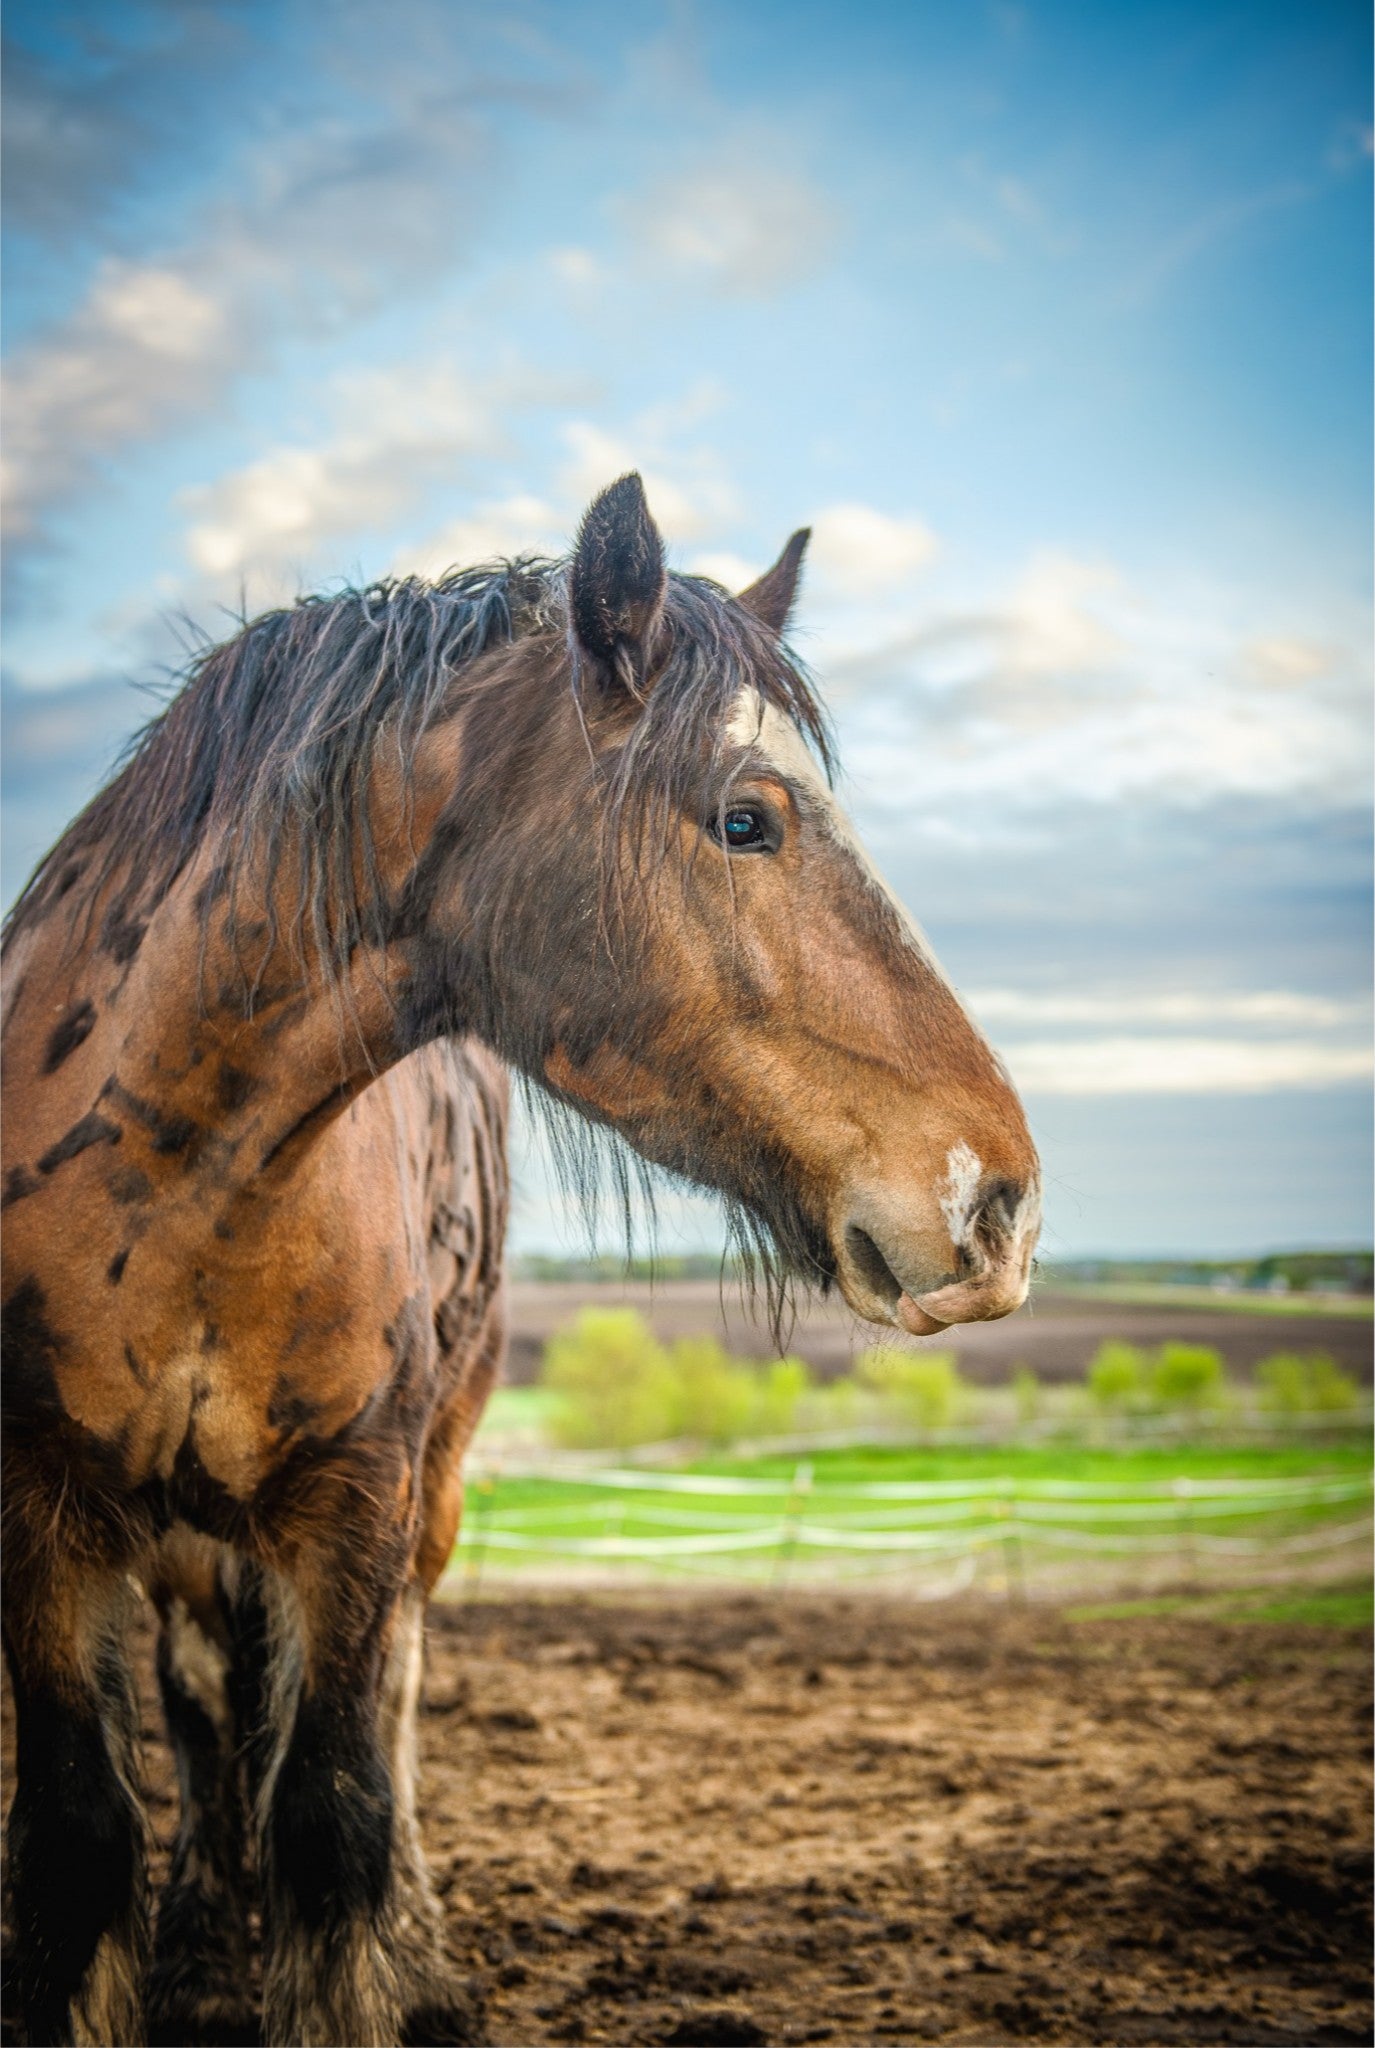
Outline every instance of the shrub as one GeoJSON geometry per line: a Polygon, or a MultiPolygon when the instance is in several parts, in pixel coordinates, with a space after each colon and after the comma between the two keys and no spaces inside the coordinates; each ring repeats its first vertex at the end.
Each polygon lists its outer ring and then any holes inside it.
{"type": "Polygon", "coordinates": [[[1012,1376],[1011,1385],[1018,1422],[1024,1427],[1038,1420],[1044,1409],[1044,1389],[1035,1371],[1023,1363],[1019,1363],[1012,1376]]]}
{"type": "Polygon", "coordinates": [[[873,1389],[905,1420],[926,1431],[948,1427],[955,1418],[964,1392],[953,1354],[945,1352],[912,1353],[886,1348],[878,1348],[862,1353],[856,1364],[859,1380],[873,1389]]]}
{"type": "Polygon", "coordinates": [[[1274,1415],[1340,1415],[1358,1404],[1362,1394],[1356,1381],[1326,1352],[1275,1352],[1274,1358],[1262,1358],[1255,1371],[1260,1385],[1260,1406],[1274,1415]]]}
{"type": "Polygon", "coordinates": [[[755,1394],[756,1404],[755,1426],[762,1435],[787,1435],[796,1429],[800,1405],[811,1389],[811,1378],[807,1365],[793,1356],[773,1360],[758,1381],[755,1394]]]}
{"type": "Polygon", "coordinates": [[[1257,1369],[1261,1408],[1277,1414],[1344,1413],[1357,1406],[1360,1389],[1354,1377],[1339,1367],[1328,1353],[1299,1354],[1286,1352],[1275,1354],[1261,1362],[1257,1369]]]}
{"type": "Polygon", "coordinates": [[[1087,1382],[1090,1395],[1097,1406],[1109,1412],[1122,1411],[1139,1405],[1144,1389],[1143,1359],[1138,1347],[1119,1340],[1105,1340],[1099,1347],[1088,1367],[1087,1382]]]}
{"type": "Polygon", "coordinates": [[[673,1383],[673,1433],[725,1445],[746,1431],[758,1402],[755,1374],[731,1358],[712,1335],[678,1339],[668,1350],[668,1363],[673,1383]]]}
{"type": "Polygon", "coordinates": [[[1194,1411],[1219,1404],[1225,1392],[1224,1368],[1220,1354],[1212,1347],[1172,1341],[1162,1345],[1152,1365],[1150,1386],[1153,1397],[1160,1406],[1194,1411]]]}
{"type": "Polygon", "coordinates": [[[546,1346],[541,1371],[542,1383],[562,1396],[550,1421],[557,1441],[574,1448],[621,1448],[662,1439],[672,1433],[676,1381],[664,1351],[635,1309],[587,1307],[580,1311],[571,1327],[555,1334],[546,1346]]]}
{"type": "Polygon", "coordinates": [[[819,1433],[840,1433],[854,1430],[860,1419],[860,1387],[853,1376],[846,1375],[822,1386],[811,1385],[799,1405],[801,1426],[806,1430],[819,1433]]]}
{"type": "Polygon", "coordinates": [[[1267,1411],[1283,1414],[1303,1413],[1307,1407],[1308,1374],[1306,1360],[1295,1353],[1277,1353],[1262,1361],[1257,1368],[1260,1406],[1267,1411]]]}
{"type": "Polygon", "coordinates": [[[1309,1394],[1312,1412],[1346,1412],[1356,1407],[1361,1396],[1356,1378],[1338,1366],[1329,1354],[1313,1353],[1309,1360],[1309,1394]]]}

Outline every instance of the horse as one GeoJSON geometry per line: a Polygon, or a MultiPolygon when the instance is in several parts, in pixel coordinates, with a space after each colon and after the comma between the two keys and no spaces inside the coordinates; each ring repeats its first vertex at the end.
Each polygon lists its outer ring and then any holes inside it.
{"type": "Polygon", "coordinates": [[[13,1984],[29,2043],[217,2039],[363,2044],[456,2038],[440,1916],[420,1845],[414,1762],[425,1604],[452,1551],[463,1506],[462,1459],[502,1360],[508,1076],[677,1179],[716,1192],[779,1286],[836,1287],[861,1319],[917,1335],[1011,1311],[1024,1299],[1039,1217],[1038,1160],[1014,1089],[905,911],[876,875],[834,796],[827,719],[785,638],[808,533],[745,591],[671,572],[638,476],[627,475],[591,503],[570,554],[348,588],[262,616],[207,653],[27,883],[4,933],[4,1640],[17,1714],[17,1772],[9,1825],[13,1984]],[[180,1782],[180,1826],[154,1921],[127,1639],[132,1606],[148,1595],[158,1618],[157,1674],[180,1782]],[[251,1913],[260,1915],[261,2012],[249,2005],[251,1913]]]}

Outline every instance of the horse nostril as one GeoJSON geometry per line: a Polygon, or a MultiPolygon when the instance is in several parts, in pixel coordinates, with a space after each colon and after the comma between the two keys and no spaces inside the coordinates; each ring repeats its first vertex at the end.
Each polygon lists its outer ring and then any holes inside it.
{"type": "Polygon", "coordinates": [[[873,1291],[890,1306],[895,1306],[903,1291],[901,1283],[894,1274],[873,1238],[858,1225],[850,1224],[846,1231],[846,1245],[853,1263],[873,1291]]]}
{"type": "Polygon", "coordinates": [[[971,1220],[975,1232],[984,1239],[990,1235],[999,1238],[1009,1235],[1015,1224],[1025,1193],[1022,1185],[1010,1179],[999,1179],[989,1183],[982,1189],[978,1206],[971,1220]]]}

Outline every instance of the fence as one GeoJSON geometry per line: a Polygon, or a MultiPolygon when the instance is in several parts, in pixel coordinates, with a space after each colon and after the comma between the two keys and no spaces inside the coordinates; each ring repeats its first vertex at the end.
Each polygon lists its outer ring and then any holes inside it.
{"type": "Polygon", "coordinates": [[[1254,1579],[1275,1565],[1297,1574],[1370,1552],[1371,1475],[1234,1479],[1182,1477],[1167,1481],[954,1480],[815,1483],[805,1460],[787,1478],[767,1479],[617,1469],[552,1473],[548,1467],[480,1472],[471,1479],[457,1562],[460,1577],[474,1590],[487,1572],[637,1576],[690,1575],[757,1580],[903,1575],[911,1590],[934,1598],[993,1575],[1014,1598],[1033,1580],[1046,1584],[1129,1571],[1139,1577],[1225,1581],[1238,1566],[1254,1579]]]}

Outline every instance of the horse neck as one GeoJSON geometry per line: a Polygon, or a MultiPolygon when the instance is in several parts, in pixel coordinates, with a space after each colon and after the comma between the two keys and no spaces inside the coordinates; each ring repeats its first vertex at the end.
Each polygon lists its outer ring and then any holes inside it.
{"type": "MultiPolygon", "coordinates": [[[[101,1006],[100,1049],[109,1065],[101,1093],[145,1131],[154,1154],[215,1155],[219,1185],[284,1186],[316,1134],[400,1054],[394,1040],[393,965],[381,949],[357,948],[340,976],[322,973],[314,947],[291,934],[274,937],[265,901],[254,902],[251,887],[237,892],[232,913],[204,909],[204,891],[215,886],[213,862],[201,858],[176,882],[149,919],[135,950],[101,1006]]],[[[105,981],[108,962],[92,957],[85,980],[91,989],[105,981]]]]}

